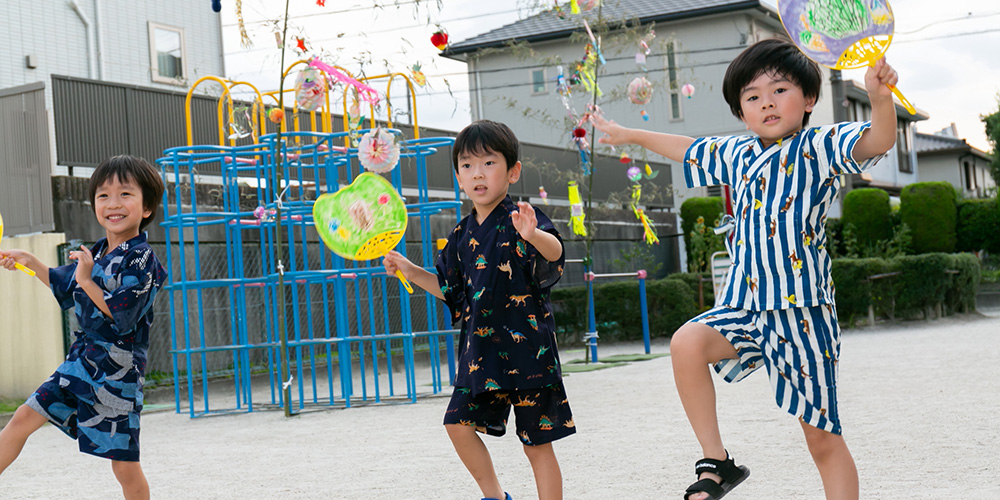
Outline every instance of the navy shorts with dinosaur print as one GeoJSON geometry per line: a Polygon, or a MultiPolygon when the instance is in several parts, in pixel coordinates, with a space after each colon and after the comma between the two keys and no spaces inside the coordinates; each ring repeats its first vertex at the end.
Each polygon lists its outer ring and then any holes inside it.
{"type": "Polygon", "coordinates": [[[517,435],[524,445],[542,445],[570,435],[576,432],[567,396],[561,383],[551,386],[535,389],[508,391],[486,391],[474,396],[468,388],[456,387],[444,417],[444,424],[454,424],[474,426],[478,432],[500,437],[506,433],[507,421],[512,405],[514,410],[517,435]]]}

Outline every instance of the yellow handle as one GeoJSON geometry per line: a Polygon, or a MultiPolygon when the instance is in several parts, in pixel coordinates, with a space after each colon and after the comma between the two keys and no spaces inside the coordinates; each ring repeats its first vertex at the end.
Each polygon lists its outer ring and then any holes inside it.
{"type": "Polygon", "coordinates": [[[36,274],[34,271],[18,263],[15,263],[15,268],[22,271],[30,276],[35,276],[36,274]]]}
{"type": "Polygon", "coordinates": [[[412,287],[408,281],[401,272],[402,271],[397,270],[395,274],[401,282],[404,287],[411,295],[415,292],[412,287]]]}
{"type": "Polygon", "coordinates": [[[914,107],[902,93],[898,89],[896,86],[886,84],[886,85],[900,101],[904,107],[911,115],[915,115],[916,111],[914,107]]]}

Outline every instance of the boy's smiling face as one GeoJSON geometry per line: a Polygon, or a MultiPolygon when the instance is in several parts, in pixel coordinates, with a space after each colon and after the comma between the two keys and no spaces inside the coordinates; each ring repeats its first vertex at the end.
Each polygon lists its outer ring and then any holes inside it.
{"type": "Polygon", "coordinates": [[[127,179],[124,183],[116,177],[112,177],[96,190],[93,202],[95,214],[100,225],[105,228],[110,248],[113,248],[138,235],[140,225],[143,219],[151,215],[151,211],[144,206],[142,190],[132,181],[127,179]]]}
{"type": "Polygon", "coordinates": [[[812,112],[817,99],[805,97],[801,87],[783,75],[772,73],[763,73],[745,86],[740,95],[740,103],[743,121],[751,131],[759,136],[764,147],[767,147],[784,137],[801,130],[805,112],[812,112]]]}
{"type": "Polygon", "coordinates": [[[511,168],[507,169],[507,163],[503,155],[494,151],[486,151],[479,154],[467,152],[458,155],[458,166],[456,176],[460,186],[474,204],[481,222],[504,198],[507,194],[509,186],[519,179],[521,165],[519,161],[511,168]]]}

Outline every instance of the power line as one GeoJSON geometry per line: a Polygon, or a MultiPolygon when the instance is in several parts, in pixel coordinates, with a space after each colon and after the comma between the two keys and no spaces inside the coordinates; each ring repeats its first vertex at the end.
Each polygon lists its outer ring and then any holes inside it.
{"type": "Polygon", "coordinates": [[[991,33],[1000,32],[1000,28],[994,28],[977,31],[969,32],[963,32],[929,37],[905,40],[899,40],[897,43],[901,44],[942,39],[948,39],[967,36],[991,33]]]}
{"type": "Polygon", "coordinates": [[[964,16],[932,22],[918,29],[909,31],[896,31],[894,35],[907,35],[919,32],[929,27],[945,23],[967,20],[973,20],[1000,15],[1000,12],[976,15],[970,12],[964,16]]]}
{"type": "MultiPolygon", "coordinates": [[[[428,26],[427,24],[416,24],[412,25],[400,26],[378,30],[365,31],[362,34],[349,36],[340,36],[311,40],[307,40],[312,44],[319,44],[326,41],[340,40],[346,38],[358,38],[367,35],[393,32],[397,30],[418,28],[428,26]]],[[[515,12],[512,10],[480,14],[440,21],[440,23],[444,23],[467,20],[515,12]]],[[[227,55],[232,54],[240,54],[264,50],[270,50],[269,46],[224,53],[227,55]]]]}

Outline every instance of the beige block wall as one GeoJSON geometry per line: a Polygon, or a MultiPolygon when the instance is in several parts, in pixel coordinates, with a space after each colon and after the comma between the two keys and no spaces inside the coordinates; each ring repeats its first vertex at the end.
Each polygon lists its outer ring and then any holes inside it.
{"type": "MultiPolygon", "coordinates": [[[[0,396],[16,399],[26,398],[44,381],[65,358],[63,342],[61,312],[50,290],[37,279],[22,272],[0,269],[0,396]]],[[[50,267],[58,265],[58,245],[65,242],[65,236],[62,232],[15,237],[5,236],[0,244],[3,249],[21,249],[31,252],[50,267]]]]}

